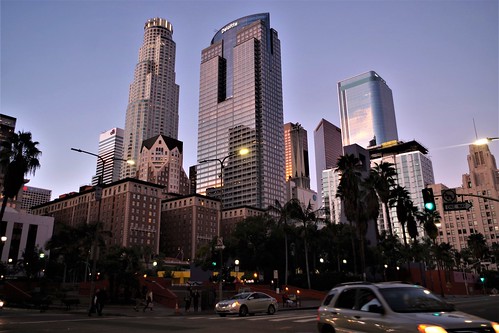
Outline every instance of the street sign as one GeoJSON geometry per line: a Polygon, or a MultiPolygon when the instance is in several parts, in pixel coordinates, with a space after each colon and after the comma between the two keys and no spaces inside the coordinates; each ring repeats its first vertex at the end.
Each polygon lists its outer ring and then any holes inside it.
{"type": "Polygon", "coordinates": [[[457,200],[456,190],[454,189],[445,189],[447,190],[442,190],[441,193],[443,200],[444,203],[455,203],[457,202],[456,198],[457,200]]]}
{"type": "Polygon", "coordinates": [[[472,204],[468,201],[463,201],[465,202],[448,203],[444,203],[443,205],[444,211],[452,211],[465,210],[469,210],[472,206],[472,204]]]}

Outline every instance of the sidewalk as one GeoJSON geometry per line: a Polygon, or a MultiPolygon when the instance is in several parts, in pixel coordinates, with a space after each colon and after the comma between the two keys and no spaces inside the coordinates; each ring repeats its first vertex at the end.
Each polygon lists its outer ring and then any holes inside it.
{"type": "MultiPolygon", "coordinates": [[[[144,312],[142,308],[139,308],[139,311],[135,311],[134,305],[124,305],[106,304],[103,309],[103,316],[126,316],[130,317],[157,316],[184,316],[215,315],[214,309],[206,309],[194,312],[192,308],[189,312],[185,312],[182,307],[177,310],[157,304],[155,304],[153,310],[147,309],[144,312]]],[[[314,300],[302,300],[300,307],[282,307],[282,304],[279,304],[278,312],[304,310],[317,309],[320,304],[320,301],[314,300]]],[[[83,304],[68,310],[57,307],[50,307],[46,312],[52,312],[57,311],[65,313],[80,313],[83,315],[88,315],[88,305],[83,304]]],[[[98,317],[98,315],[94,313],[91,317],[98,317]]]]}

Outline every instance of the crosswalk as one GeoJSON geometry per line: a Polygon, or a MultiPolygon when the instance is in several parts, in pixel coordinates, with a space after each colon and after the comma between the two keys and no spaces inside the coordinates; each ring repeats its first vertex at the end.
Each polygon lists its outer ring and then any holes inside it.
{"type": "Polygon", "coordinates": [[[280,313],[273,315],[261,315],[241,317],[237,316],[238,315],[232,316],[222,317],[215,315],[185,317],[186,320],[190,320],[197,321],[197,320],[204,321],[208,320],[211,321],[221,320],[224,321],[247,321],[252,322],[257,321],[280,322],[287,322],[304,323],[316,321],[317,316],[314,314],[307,314],[299,315],[289,312],[291,313],[280,313]]]}

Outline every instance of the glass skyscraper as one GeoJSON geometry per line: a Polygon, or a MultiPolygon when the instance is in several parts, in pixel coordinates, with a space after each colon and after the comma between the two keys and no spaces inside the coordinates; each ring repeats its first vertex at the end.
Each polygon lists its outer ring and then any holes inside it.
{"type": "Polygon", "coordinates": [[[276,200],[283,202],[285,190],[282,85],[280,43],[277,32],[270,27],[270,16],[267,12],[240,18],[230,22],[217,32],[211,41],[211,45],[202,51],[201,64],[198,133],[197,193],[221,197],[225,208],[236,207],[246,205],[265,209],[276,200]],[[250,152],[244,156],[237,153],[244,147],[250,152]]]}
{"type": "Polygon", "coordinates": [[[341,126],[343,146],[357,144],[365,148],[398,139],[397,129],[392,92],[384,80],[374,71],[368,72],[339,82],[338,86],[341,126]]]}
{"type": "Polygon", "coordinates": [[[176,44],[172,39],[173,31],[172,24],[163,18],[152,18],[145,23],[143,43],[139,51],[139,59],[135,68],[134,79],[130,86],[128,105],[126,115],[124,139],[124,160],[135,160],[135,165],[124,164],[120,178],[135,177],[138,166],[138,160],[141,147],[143,141],[157,135],[163,135],[176,139],[178,135],[178,109],[179,87],[175,82],[175,62],[176,44]]]}

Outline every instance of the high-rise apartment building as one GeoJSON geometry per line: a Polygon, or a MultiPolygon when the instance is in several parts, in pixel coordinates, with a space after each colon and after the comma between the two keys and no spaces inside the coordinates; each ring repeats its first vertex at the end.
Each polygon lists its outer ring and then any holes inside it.
{"type": "Polygon", "coordinates": [[[107,184],[119,180],[121,170],[124,165],[125,161],[122,160],[123,152],[123,142],[124,130],[120,128],[113,128],[100,134],[99,139],[99,145],[98,154],[101,158],[97,159],[96,175],[92,178],[92,185],[96,186],[99,182],[99,178],[103,175],[103,183],[107,184]]]}
{"type": "Polygon", "coordinates": [[[138,179],[164,186],[164,192],[185,195],[189,194],[189,180],[182,166],[183,162],[183,142],[162,135],[158,135],[143,141],[142,147],[139,160],[138,179]]]}
{"type": "Polygon", "coordinates": [[[454,189],[450,189],[442,184],[436,184],[432,186],[435,197],[436,207],[442,218],[437,239],[438,242],[445,242],[451,244],[453,248],[459,251],[468,247],[467,242],[470,235],[478,233],[483,235],[489,248],[494,243],[499,242],[499,224],[498,220],[499,208],[499,203],[496,198],[499,198],[499,172],[494,155],[490,151],[488,145],[469,145],[468,165],[469,167],[469,173],[462,176],[462,186],[454,189]],[[472,205],[471,210],[444,211],[442,191],[450,190],[454,191],[457,202],[464,201],[469,201],[472,205]]]}
{"type": "MultiPolygon", "coordinates": [[[[428,150],[417,141],[413,140],[408,142],[398,141],[387,142],[377,146],[372,147],[368,149],[371,161],[371,167],[384,162],[393,164],[397,172],[396,184],[405,188],[409,193],[414,205],[422,211],[423,207],[422,189],[434,183],[434,176],[432,163],[428,155],[428,150]]],[[[398,220],[395,207],[391,207],[390,212],[390,219],[393,233],[402,238],[402,227],[398,220]]],[[[388,220],[385,215],[384,209],[380,211],[378,226],[380,233],[384,231],[389,232],[388,220]]]]}
{"type": "Polygon", "coordinates": [[[284,164],[283,110],[280,42],[276,31],[270,27],[270,16],[267,12],[239,18],[227,24],[214,35],[210,46],[202,50],[201,61],[200,90],[198,130],[198,161],[207,161],[198,165],[197,172],[197,192],[203,194],[210,192],[209,188],[218,188],[222,191],[210,191],[221,195],[224,208],[243,206],[266,208],[277,200],[284,202],[285,185],[284,164]],[[243,148],[249,149],[249,153],[243,156],[237,153],[243,148]]]}
{"type": "Polygon", "coordinates": [[[316,170],[317,192],[319,197],[318,202],[324,207],[326,203],[323,200],[323,190],[324,192],[322,176],[324,170],[328,170],[336,168],[338,159],[343,153],[343,148],[341,134],[341,129],[323,118],[314,130],[314,138],[315,158],[316,170]]]}
{"type": "MultiPolygon", "coordinates": [[[[173,31],[172,24],[163,18],[152,18],[145,23],[143,43],[139,51],[139,58],[135,70],[134,79],[130,86],[128,105],[126,115],[124,138],[124,152],[123,159],[137,161],[143,141],[157,135],[163,135],[176,139],[178,135],[178,109],[179,87],[175,82],[175,62],[176,44],[172,39],[173,31]]],[[[121,173],[121,178],[136,177],[137,163],[133,165],[125,164],[121,173]]]]}
{"type": "Polygon", "coordinates": [[[21,198],[19,198],[20,203],[20,209],[22,212],[31,213],[31,207],[32,207],[51,201],[51,190],[40,188],[33,187],[29,186],[22,186],[21,198]]]}
{"type": "Polygon", "coordinates": [[[307,131],[298,123],[285,123],[284,128],[285,163],[285,177],[286,181],[293,180],[297,186],[304,188],[310,189],[310,177],[308,148],[307,131]]]}
{"type": "Polygon", "coordinates": [[[398,140],[397,127],[392,92],[384,80],[374,71],[369,72],[338,82],[339,104],[343,146],[357,144],[365,148],[377,145],[394,140],[398,140]]]}

